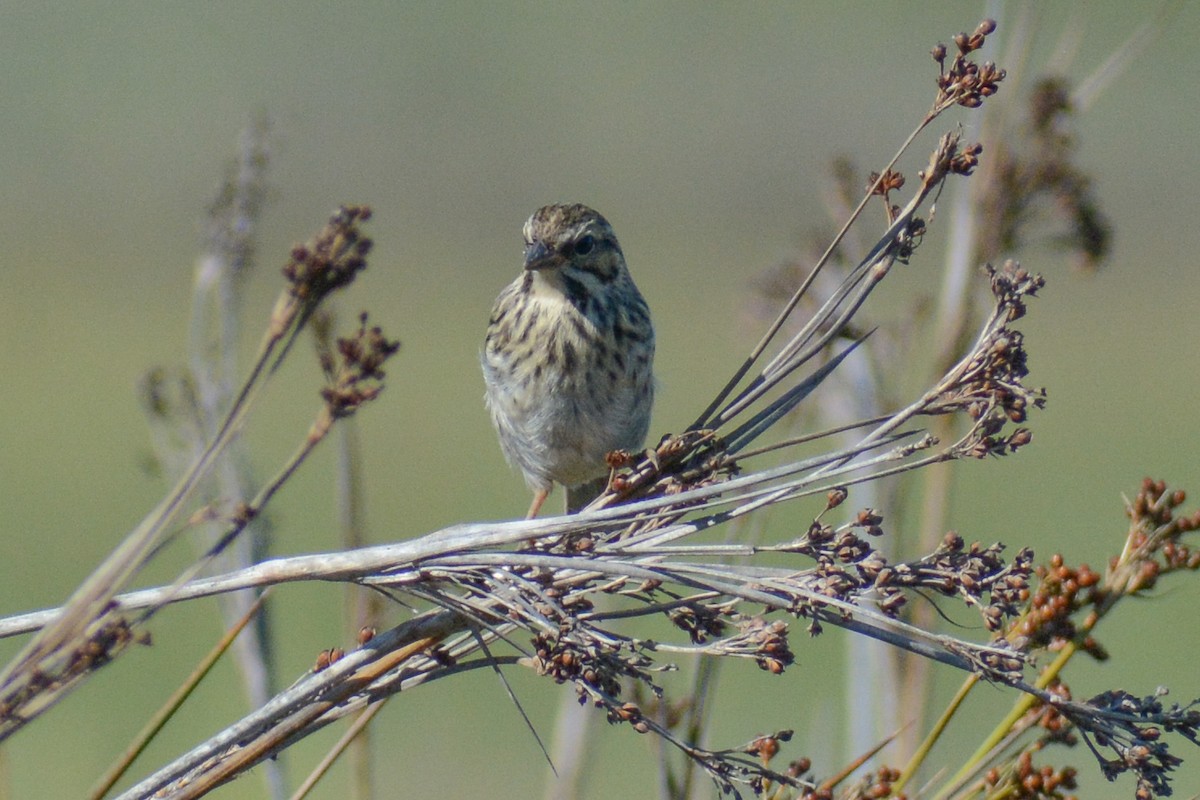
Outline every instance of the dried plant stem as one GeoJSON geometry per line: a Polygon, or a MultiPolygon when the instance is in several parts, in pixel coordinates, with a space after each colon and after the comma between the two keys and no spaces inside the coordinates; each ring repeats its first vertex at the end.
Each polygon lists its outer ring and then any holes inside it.
{"type": "Polygon", "coordinates": [[[1133,32],[1125,42],[1113,49],[1106,61],[1076,87],[1072,95],[1072,103],[1082,111],[1086,111],[1114,79],[1125,71],[1131,63],[1167,30],[1172,17],[1189,4],[1185,0],[1170,0],[1161,3],[1156,13],[1133,32]]]}
{"type": "Polygon", "coordinates": [[[259,612],[268,596],[270,588],[260,594],[240,620],[225,633],[184,682],[142,728],[119,758],[94,785],[88,795],[91,800],[99,800],[104,797],[128,770],[133,763],[208,674],[216,663],[259,612]]]}
{"type": "Polygon", "coordinates": [[[230,755],[222,764],[189,784],[177,796],[182,800],[202,796],[212,789],[231,779],[283,747],[327,712],[335,708],[352,693],[355,688],[368,685],[388,671],[440,641],[441,637],[425,637],[409,644],[355,673],[342,685],[341,689],[327,698],[314,703],[293,715],[254,742],[230,755]]]}
{"type": "MultiPolygon", "coordinates": [[[[711,417],[755,364],[792,314],[800,300],[807,295],[813,283],[870,201],[875,191],[881,185],[887,171],[891,170],[923,130],[936,118],[937,114],[930,114],[913,130],[854,209],[801,284],[781,309],[775,319],[743,363],[689,428],[695,430],[707,427],[711,417]]],[[[864,262],[872,260],[869,255],[864,262]]]]}
{"type": "MultiPolygon", "coordinates": [[[[134,800],[154,793],[195,768],[224,753],[237,762],[237,768],[224,758],[206,773],[201,787],[199,777],[180,786],[168,797],[177,798],[197,797],[236,776],[242,770],[288,745],[307,724],[319,727],[335,718],[320,719],[325,712],[338,707],[357,691],[368,688],[375,678],[429,645],[460,625],[458,614],[438,612],[408,622],[378,637],[362,649],[352,652],[320,673],[310,675],[260,709],[126,791],[121,800],[134,800]],[[245,741],[255,742],[252,753],[245,747],[225,753],[230,746],[245,741]]],[[[351,708],[343,707],[339,710],[345,714],[351,708]]]]}
{"type": "MultiPolygon", "coordinates": [[[[141,623],[168,603],[287,582],[322,581],[433,609],[379,635],[361,635],[359,649],[318,660],[318,667],[263,705],[128,790],[123,797],[200,797],[342,717],[358,716],[299,791],[306,794],[395,692],[472,670],[516,665],[574,689],[577,699],[690,759],[681,773],[664,768],[660,781],[681,799],[693,791],[697,766],[723,791],[783,787],[831,791],[878,750],[873,748],[822,786],[768,768],[773,751],[756,741],[734,748],[708,749],[703,741],[715,669],[699,669],[691,713],[678,725],[679,703],[668,704],[664,658],[722,656],[749,660],[776,675],[793,663],[785,620],[804,619],[813,635],[832,625],[972,674],[898,781],[909,784],[970,690],[981,678],[1031,695],[1070,722],[1094,714],[1097,743],[1134,741],[1146,720],[1170,731],[1200,729],[1184,712],[1125,697],[1091,705],[1060,696],[1053,677],[1084,642],[1071,642],[1033,685],[1024,680],[1032,637],[1000,636],[984,645],[934,632],[899,617],[906,601],[929,596],[977,608],[990,631],[1002,631],[1028,597],[1033,555],[1026,549],[1005,560],[1002,545],[970,545],[950,533],[919,557],[898,561],[870,542],[884,533],[882,516],[869,507],[845,516],[850,487],[951,460],[1006,454],[1029,442],[1024,411],[1042,405],[1044,394],[1024,385],[1026,357],[1020,332],[1009,327],[1043,283],[1014,263],[986,269],[994,302],[973,344],[967,335],[969,258],[947,266],[940,331],[939,379],[900,411],[839,426],[856,434],[818,454],[759,469],[748,458],[786,446],[759,441],[867,340],[854,319],[875,288],[919,247],[927,221],[917,211],[937,198],[950,174],[970,175],[982,150],[950,132],[940,138],[908,204],[892,203],[905,181],[892,167],[932,119],[956,104],[974,108],[994,93],[1004,71],[969,59],[995,27],[989,20],[955,38],[956,56],[939,44],[931,54],[939,65],[938,98],[804,279],[765,334],[692,428],[644,453],[614,454],[607,492],[581,514],[567,517],[455,526],[400,544],[363,547],[356,462],[349,439],[343,441],[344,539],[341,552],[280,558],[200,579],[195,565],[167,587],[116,594],[163,545],[192,486],[176,495],[117,579],[96,590],[90,615],[73,624],[88,632],[105,619],[141,623]],[[778,334],[829,261],[876,194],[883,202],[888,228],[800,331],[780,344],[778,334]],[[819,496],[825,504],[785,542],[707,541],[697,535],[784,501],[819,496]],[[641,616],[663,621],[688,638],[645,639],[622,626],[641,616]],[[492,655],[492,643],[516,654],[492,655]],[[955,416],[969,429],[956,437],[955,416]]],[[[193,469],[201,480],[244,419],[245,409],[295,343],[296,334],[347,273],[326,274],[331,252],[366,254],[355,228],[365,209],[346,209],[321,246],[296,248],[284,273],[291,285],[277,304],[259,360],[193,469]]],[[[357,340],[345,340],[319,355],[327,379],[322,406],[305,440],[252,500],[236,508],[204,562],[228,548],[339,421],[379,392],[379,363],[396,348],[363,318],[357,340]]],[[[45,628],[34,644],[67,629],[61,609],[0,620],[0,636],[45,628]]],[[[1033,701],[1019,703],[988,752],[1005,747],[1033,701]]],[[[958,232],[959,255],[974,249],[970,220],[958,232]]],[[[369,768],[359,770],[358,791],[370,792],[369,768]]],[[[933,515],[945,512],[944,497],[930,493],[933,515]]],[[[1138,776],[1156,776],[1146,757],[1138,776]]],[[[759,738],[786,742],[789,731],[759,738]]],[[[1099,607],[1084,635],[1109,606],[1099,607]]]]}
{"type": "MultiPolygon", "coordinates": [[[[1019,722],[1041,699],[1034,696],[1024,695],[1017,698],[1012,708],[997,724],[947,784],[952,786],[958,783],[982,762],[993,749],[1017,726],[1019,722]]],[[[1068,662],[1078,652],[1078,646],[1073,642],[1067,642],[1052,662],[1041,671],[1033,684],[1037,689],[1044,690],[1056,681],[1068,662]]],[[[973,688],[974,683],[967,681],[961,691],[973,688]]]]}
{"type": "Polygon", "coordinates": [[[234,541],[257,516],[279,489],[284,485],[327,435],[333,426],[334,420],[328,406],[322,406],[305,439],[283,465],[273,478],[265,482],[255,497],[238,510],[232,524],[216,541],[205,555],[182,572],[158,606],[147,606],[143,619],[149,618],[162,604],[173,602],[170,592],[177,591],[202,572],[230,543],[234,541]]]}
{"type": "Polygon", "coordinates": [[[979,681],[978,675],[968,675],[950,702],[916,750],[903,769],[900,776],[893,784],[898,795],[903,788],[915,775],[925,761],[974,686],[979,681]]]}
{"type": "MultiPolygon", "coordinates": [[[[1047,617],[1048,603],[1034,603],[1022,617],[1010,623],[1009,630],[1033,634],[1051,619],[1071,634],[1055,637],[1059,649],[1052,661],[1040,672],[1033,685],[1042,692],[1057,683],[1068,662],[1081,651],[1095,653],[1092,635],[1099,624],[1125,599],[1155,585],[1161,576],[1183,569],[1196,570],[1200,565],[1200,557],[1191,553],[1188,546],[1180,542],[1181,534],[1200,529],[1200,513],[1176,517],[1175,510],[1186,497],[1182,492],[1167,492],[1165,485],[1146,479],[1136,500],[1125,508],[1131,523],[1122,551],[1102,578],[1084,567],[1074,570],[1065,567],[1060,557],[1054,556],[1041,574],[1044,582],[1037,595],[1055,599],[1057,611],[1047,617]],[[1066,620],[1077,614],[1083,617],[1077,622],[1066,620]]],[[[1126,749],[1117,742],[1118,763],[1138,768],[1139,790],[1162,792],[1167,786],[1166,775],[1179,761],[1163,752],[1151,759],[1149,751],[1138,751],[1145,741],[1155,741],[1162,731],[1157,727],[1148,737],[1126,729],[1107,730],[1064,712],[1068,702],[1041,699],[1080,727],[1090,748],[1100,757],[1088,733],[1109,746],[1117,739],[1135,742],[1126,749]]],[[[1013,733],[1029,723],[1029,714],[1039,700],[1022,696],[961,768],[940,797],[947,796],[950,787],[962,785],[1013,733]]],[[[1109,702],[1119,708],[1121,721],[1166,719],[1153,699],[1140,704],[1128,698],[1109,702]],[[1140,716],[1139,706],[1145,706],[1151,714],[1140,716]]],[[[1191,741],[1197,742],[1194,728],[1200,716],[1193,711],[1180,722],[1165,722],[1165,726],[1177,726],[1191,741]]],[[[1171,711],[1184,714],[1200,700],[1171,711]]],[[[1114,762],[1100,761],[1112,770],[1114,762]]]]}
{"type": "MultiPolygon", "coordinates": [[[[266,171],[269,159],[267,122],[261,119],[241,134],[236,167],[220,188],[217,199],[210,205],[206,247],[195,272],[189,340],[189,376],[194,387],[194,412],[186,416],[160,414],[158,408],[151,406],[152,425],[175,422],[180,434],[160,442],[182,441],[188,450],[181,461],[179,453],[159,453],[160,463],[184,467],[193,453],[214,436],[216,426],[228,407],[239,376],[237,349],[242,324],[240,292],[252,267],[256,235],[266,193],[266,171]]],[[[269,637],[269,615],[259,614],[253,627],[234,642],[234,658],[251,708],[259,707],[273,695],[274,674],[269,637]]],[[[254,490],[243,439],[223,451],[202,491],[204,501],[216,508],[237,508],[254,490]]],[[[227,571],[262,560],[267,554],[268,523],[259,517],[246,526],[245,533],[216,557],[217,569],[227,571]]],[[[219,605],[227,627],[242,617],[255,600],[251,592],[223,595],[219,605]]],[[[285,796],[282,764],[272,763],[264,773],[269,795],[280,800],[285,796]]],[[[216,521],[200,524],[195,546],[202,552],[218,539],[220,526],[216,521]]]]}
{"type": "MultiPolygon", "coordinates": [[[[369,706],[359,714],[331,749],[314,768],[292,795],[290,800],[303,800],[324,776],[342,754],[355,742],[366,736],[369,724],[387,703],[390,698],[386,698],[369,706]]],[[[357,788],[362,789],[361,784],[356,784],[357,788]]]]}
{"type": "MultiPolygon", "coordinates": [[[[315,251],[297,247],[284,271],[290,285],[280,294],[250,374],[234,398],[212,439],[156,508],[132,531],[71,596],[63,608],[0,673],[0,739],[5,738],[45,711],[101,663],[109,663],[135,639],[132,627],[111,600],[170,538],[166,533],[242,426],[253,402],[316,307],[330,292],[348,284],[363,267],[370,240],[362,236],[357,225],[370,217],[369,208],[341,207],[315,241],[315,251]]],[[[339,416],[349,416],[360,403],[373,398],[379,389],[355,382],[377,380],[383,360],[397,348],[376,330],[359,332],[370,341],[355,351],[355,362],[348,365],[345,384],[332,387],[329,402],[340,401],[339,416]]]]}
{"type": "MultiPolygon", "coordinates": [[[[692,690],[689,695],[692,701],[688,709],[683,728],[688,741],[700,744],[704,743],[703,735],[707,728],[711,709],[710,699],[714,693],[720,676],[721,664],[719,659],[698,655],[696,673],[692,690]]],[[[684,767],[678,797],[687,800],[693,796],[694,786],[698,771],[693,762],[688,761],[684,767]]]]}
{"type": "Polygon", "coordinates": [[[546,800],[572,800],[580,797],[580,791],[583,784],[584,771],[588,764],[588,746],[595,733],[599,720],[589,707],[580,705],[578,698],[573,692],[563,691],[560,695],[554,724],[555,728],[550,757],[551,775],[547,780],[543,796],[546,800]]]}
{"type": "Polygon", "coordinates": [[[892,741],[894,737],[885,737],[876,745],[849,762],[837,773],[821,783],[817,790],[831,791],[837,786],[881,751],[892,741]]]}
{"type": "MultiPolygon", "coordinates": [[[[336,503],[341,542],[344,549],[358,549],[366,544],[365,504],[363,496],[361,445],[355,420],[351,419],[340,426],[337,440],[336,503]]],[[[350,797],[360,800],[369,800],[374,797],[371,750],[371,734],[367,724],[383,706],[382,702],[363,713],[353,726],[359,733],[345,739],[349,753],[351,777],[350,797]]],[[[382,598],[378,594],[347,583],[344,598],[345,617],[349,631],[373,631],[379,624],[382,598]]]]}
{"type": "MultiPolygon", "coordinates": [[[[72,643],[87,639],[87,628],[105,615],[105,609],[114,594],[138,572],[154,549],[160,544],[166,530],[208,473],[222,449],[229,443],[245,416],[250,401],[263,385],[258,379],[273,354],[279,337],[266,341],[252,373],[218,430],[217,436],[204,450],[193,465],[154,509],[72,595],[52,624],[47,625],[0,673],[0,686],[6,694],[13,689],[13,682],[29,675],[31,669],[41,669],[39,665],[71,648],[72,643]]],[[[45,708],[35,706],[24,713],[26,722],[45,708]]],[[[11,727],[0,731],[1,739],[15,728],[11,727]]]]}

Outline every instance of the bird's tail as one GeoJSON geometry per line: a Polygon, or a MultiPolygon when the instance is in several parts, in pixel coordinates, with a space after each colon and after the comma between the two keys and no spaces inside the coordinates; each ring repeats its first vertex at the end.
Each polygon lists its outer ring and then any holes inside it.
{"type": "Polygon", "coordinates": [[[576,513],[590,503],[606,489],[609,477],[607,473],[599,477],[575,487],[567,487],[566,492],[566,514],[576,513]]]}

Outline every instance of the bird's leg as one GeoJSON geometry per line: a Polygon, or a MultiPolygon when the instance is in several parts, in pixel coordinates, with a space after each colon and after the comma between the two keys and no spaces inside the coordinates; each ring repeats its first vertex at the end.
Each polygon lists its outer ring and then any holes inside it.
{"type": "Polygon", "coordinates": [[[532,519],[536,517],[547,498],[550,492],[550,488],[536,490],[533,499],[525,519],[532,519]]]}

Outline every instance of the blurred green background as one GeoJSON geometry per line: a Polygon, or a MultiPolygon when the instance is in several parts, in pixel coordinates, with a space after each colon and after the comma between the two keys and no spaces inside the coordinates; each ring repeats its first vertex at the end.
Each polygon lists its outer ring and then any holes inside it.
{"type": "MultiPolygon", "coordinates": [[[[363,308],[403,343],[383,398],[361,416],[372,539],[400,540],[459,521],[517,517],[529,502],[521,480],[505,467],[483,409],[477,355],[492,298],[519,270],[521,222],[539,205],[563,200],[591,203],[612,221],[657,322],[659,397],[653,432],[679,430],[738,362],[765,324],[748,316],[751,282],[827,222],[821,201],[833,158],[849,154],[865,169],[883,165],[929,105],[933,88],[929,46],[996,14],[1004,31],[1028,8],[955,2],[844,4],[543,4],[71,3],[0,7],[0,181],[5,197],[0,223],[0,504],[0,613],[58,604],[155,502],[163,487],[143,470],[150,447],[133,386],[149,366],[181,362],[203,213],[242,130],[257,112],[273,119],[272,191],[246,301],[246,353],[256,344],[289,246],[308,237],[340,202],[374,207],[372,266],[340,304],[345,319],[363,308]]],[[[969,539],[1001,540],[1101,566],[1123,535],[1122,500],[1147,473],[1200,493],[1196,416],[1200,226],[1196,222],[1200,6],[1188,3],[1080,120],[1081,159],[1116,230],[1114,255],[1096,277],[1079,276],[1050,248],[1020,257],[1049,283],[1024,323],[1035,384],[1048,387],[1050,406],[1032,419],[1037,442],[1014,458],[962,465],[953,525],[969,539]]],[[[218,635],[213,607],[197,603],[160,616],[153,649],[139,648],[3,748],[12,797],[78,797],[218,635]]],[[[385,795],[539,795],[544,762],[493,675],[478,674],[406,694],[378,719],[379,779],[385,795]]],[[[789,757],[808,752],[827,775],[846,757],[829,722],[841,713],[835,686],[843,635],[834,631],[815,641],[796,637],[798,664],[774,681],[751,668],[731,667],[717,711],[723,745],[785,726],[799,731],[789,757]]],[[[1115,663],[1072,673],[1077,696],[1117,686],[1144,694],[1165,683],[1178,701],[1198,696],[1196,588],[1180,581],[1099,634],[1115,663]]],[[[1012,80],[1029,80],[1056,63],[1075,81],[1097,68],[1148,16],[1128,3],[1038,6],[1027,64],[1009,66],[1012,80]]],[[[324,586],[288,588],[276,596],[284,676],[300,674],[320,649],[353,641],[341,627],[340,591],[324,586]]],[[[300,440],[318,404],[315,366],[298,357],[273,387],[247,435],[264,475],[300,440]]],[[[275,501],[277,554],[334,548],[330,452],[322,452],[275,501]]],[[[627,729],[602,729],[588,796],[651,796],[652,751],[627,729]]],[[[227,665],[133,772],[139,776],[243,713],[227,665]]],[[[936,292],[944,239],[943,219],[898,281],[911,295],[936,292]]],[[[548,683],[512,676],[542,733],[550,730],[557,693],[548,683]]],[[[1068,757],[1081,768],[1088,797],[1129,797],[1131,782],[1107,786],[1083,750],[1068,757]]],[[[302,776],[335,733],[294,749],[289,769],[302,776]]],[[[217,796],[260,797],[261,783],[248,777],[217,796]]],[[[346,777],[336,770],[316,796],[339,797],[346,777]]],[[[1176,786],[1183,797],[1200,790],[1194,765],[1176,786]]],[[[900,168],[921,167],[930,138],[900,168]]],[[[1010,702],[1007,692],[990,691],[995,709],[1010,702]]]]}

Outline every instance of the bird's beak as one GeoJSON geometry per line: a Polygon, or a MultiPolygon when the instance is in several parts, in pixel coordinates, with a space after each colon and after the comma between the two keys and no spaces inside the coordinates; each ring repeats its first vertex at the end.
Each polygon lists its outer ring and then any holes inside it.
{"type": "Polygon", "coordinates": [[[524,269],[533,271],[557,267],[563,263],[560,255],[541,241],[535,241],[526,247],[524,255],[524,269]]]}

